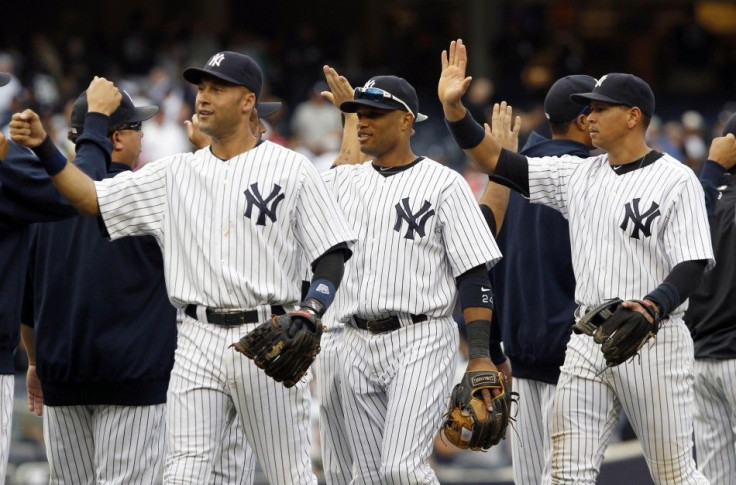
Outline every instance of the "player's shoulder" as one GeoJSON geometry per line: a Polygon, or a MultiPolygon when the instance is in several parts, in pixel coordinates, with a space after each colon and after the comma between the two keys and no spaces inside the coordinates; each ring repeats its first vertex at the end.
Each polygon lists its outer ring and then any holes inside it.
{"type": "Polygon", "coordinates": [[[416,166],[420,170],[424,177],[429,177],[436,180],[438,184],[451,185],[460,182],[464,183],[466,182],[464,178],[459,172],[428,157],[423,157],[416,166]]]}
{"type": "Polygon", "coordinates": [[[655,167],[665,171],[668,173],[673,175],[678,178],[696,178],[694,171],[688,166],[671,155],[667,153],[662,153],[662,156],[652,165],[655,167]]]}
{"type": "Polygon", "coordinates": [[[313,167],[313,165],[309,159],[304,155],[292,149],[276,143],[266,140],[264,140],[253,149],[256,156],[261,157],[266,161],[271,162],[284,162],[313,167]]]}

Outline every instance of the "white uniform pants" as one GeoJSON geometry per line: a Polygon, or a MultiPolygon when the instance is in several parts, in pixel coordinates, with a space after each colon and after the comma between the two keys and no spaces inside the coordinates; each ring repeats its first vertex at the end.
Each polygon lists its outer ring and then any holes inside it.
{"type": "Polygon", "coordinates": [[[419,323],[378,335],[346,325],[344,332],[343,379],[343,399],[350,438],[354,452],[353,484],[360,485],[386,484],[396,485],[439,484],[428,462],[434,439],[442,423],[442,416],[447,409],[455,372],[454,365],[459,339],[457,324],[448,317],[419,323]]]}
{"type": "Polygon", "coordinates": [[[271,485],[316,485],[317,481],[311,469],[310,449],[311,445],[309,374],[293,387],[289,389],[271,379],[249,359],[228,347],[258,325],[252,324],[226,328],[194,320],[187,316],[179,326],[176,356],[168,393],[168,446],[164,478],[164,484],[202,484],[211,480],[213,465],[228,419],[234,411],[240,417],[245,435],[271,485]]]}
{"type": "Polygon", "coordinates": [[[14,391],[14,375],[10,374],[8,375],[2,374],[0,377],[0,483],[4,482],[8,463],[12,424],[13,399],[14,391]]]}
{"type": "Polygon", "coordinates": [[[552,448],[551,429],[552,413],[555,389],[555,385],[528,379],[513,378],[513,390],[519,393],[518,410],[513,428],[509,428],[507,435],[511,442],[514,483],[518,485],[537,485],[541,483],[543,474],[549,474],[552,448]]]}

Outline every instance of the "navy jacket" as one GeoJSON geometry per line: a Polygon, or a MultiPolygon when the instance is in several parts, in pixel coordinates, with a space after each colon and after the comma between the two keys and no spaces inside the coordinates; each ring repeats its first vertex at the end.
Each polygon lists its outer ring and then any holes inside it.
{"type": "MultiPolygon", "coordinates": [[[[572,266],[568,223],[557,210],[530,202],[517,192],[511,191],[504,222],[497,238],[498,245],[505,257],[491,269],[490,275],[495,294],[494,335],[500,334],[506,355],[511,359],[513,376],[553,384],[557,383],[574,319],[575,302],[574,297],[575,281],[572,266]]],[[[555,156],[567,154],[583,157],[589,157],[589,149],[584,145],[570,140],[550,140],[533,132],[520,153],[530,157],[555,156]]]]}
{"type": "MultiPolygon", "coordinates": [[[[22,296],[29,251],[29,237],[28,224],[71,217],[77,213],[56,191],[39,160],[32,151],[10,141],[8,154],[0,163],[0,374],[14,374],[13,353],[19,342],[22,296]]],[[[97,150],[93,146],[87,150],[97,150]]]]}
{"type": "Polygon", "coordinates": [[[736,305],[734,301],[734,290],[736,286],[736,211],[736,175],[724,172],[723,168],[709,160],[704,167],[700,177],[705,193],[710,225],[713,248],[717,264],[715,268],[705,274],[697,290],[690,296],[688,309],[685,315],[685,321],[692,334],[696,359],[736,359],[736,305]]]}
{"type": "MultiPolygon", "coordinates": [[[[33,239],[23,322],[35,326],[37,372],[41,381],[45,404],[52,406],[106,404],[117,405],[150,405],[164,403],[176,345],[176,312],[168,300],[163,271],[163,259],[158,245],[152,236],[126,238],[111,242],[102,235],[97,217],[78,216],[67,220],[37,225],[33,239]]],[[[113,161],[107,171],[104,163],[98,163],[91,176],[96,179],[112,177],[131,168],[113,161]]],[[[86,123],[85,134],[105,138],[107,123],[86,123]]]]}

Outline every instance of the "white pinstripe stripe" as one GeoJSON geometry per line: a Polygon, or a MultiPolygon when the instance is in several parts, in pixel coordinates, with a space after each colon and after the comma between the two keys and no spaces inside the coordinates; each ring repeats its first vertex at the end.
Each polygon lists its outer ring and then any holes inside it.
{"type": "Polygon", "coordinates": [[[451,390],[455,358],[459,339],[456,323],[448,317],[411,325],[379,336],[346,325],[344,332],[345,353],[341,357],[345,374],[342,386],[342,395],[350,438],[354,452],[353,484],[439,484],[428,462],[434,439],[439,429],[451,390]]]}
{"type": "Polygon", "coordinates": [[[702,472],[710,481],[712,485],[736,485],[736,359],[721,360],[703,359],[695,359],[695,382],[694,386],[695,396],[694,421],[696,454],[698,465],[702,472]]]}
{"type": "Polygon", "coordinates": [[[555,385],[527,379],[513,378],[513,390],[519,392],[518,412],[513,432],[508,433],[511,443],[514,481],[516,485],[537,485],[541,483],[544,473],[549,473],[550,467],[552,443],[551,438],[551,428],[552,414],[555,385]]]}
{"type": "MultiPolygon", "coordinates": [[[[655,483],[664,485],[705,484],[709,483],[696,468],[692,454],[692,415],[693,395],[692,388],[693,344],[688,330],[680,318],[665,321],[654,343],[643,347],[639,357],[613,368],[607,368],[599,346],[589,336],[573,335],[568,345],[565,360],[555,396],[552,432],[553,447],[551,484],[594,484],[611,434],[617,423],[621,410],[625,412],[640,440],[651,473],[655,483]]],[[[549,483],[549,477],[542,483],[549,483]]]]}
{"type": "Polygon", "coordinates": [[[208,485],[248,485],[253,483],[255,471],[255,454],[246,439],[240,419],[234,411],[228,416],[225,430],[220,445],[215,454],[213,465],[213,472],[208,485]]]}
{"type": "Polygon", "coordinates": [[[11,436],[13,403],[14,379],[14,375],[8,375],[2,374],[0,377],[0,483],[4,482],[8,461],[11,436]]]}
{"type": "Polygon", "coordinates": [[[45,406],[43,415],[44,437],[49,465],[51,485],[68,485],[103,484],[107,485],[154,484],[162,463],[165,444],[165,404],[149,406],[115,406],[105,405],[83,406],[45,406]]]}
{"type": "Polygon", "coordinates": [[[340,355],[343,344],[343,329],[331,326],[329,331],[324,332],[321,343],[321,350],[313,365],[320,407],[320,439],[322,455],[323,469],[327,485],[341,485],[348,484],[351,479],[352,456],[340,393],[341,378],[340,355]]]}
{"type": "Polygon", "coordinates": [[[251,361],[227,347],[258,325],[252,324],[231,328],[222,328],[185,317],[179,329],[176,357],[168,392],[169,445],[164,476],[164,484],[206,484],[211,478],[213,460],[227,423],[227,418],[235,410],[240,417],[245,435],[270,483],[274,485],[317,484],[316,478],[312,472],[309,453],[311,445],[311,431],[309,423],[309,375],[290,390],[271,379],[251,361]]]}

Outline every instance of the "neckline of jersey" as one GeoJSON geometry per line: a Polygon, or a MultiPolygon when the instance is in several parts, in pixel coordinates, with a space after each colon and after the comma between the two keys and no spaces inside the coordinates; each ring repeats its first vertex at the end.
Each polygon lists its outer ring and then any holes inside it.
{"type": "Polygon", "coordinates": [[[376,172],[385,177],[386,177],[402,172],[411,168],[417,164],[426,157],[420,156],[408,164],[400,166],[394,167],[381,167],[372,162],[371,165],[376,172]]]}
{"type": "Polygon", "coordinates": [[[616,166],[609,165],[615,174],[620,176],[648,166],[652,164],[664,155],[656,150],[652,150],[642,157],[630,163],[616,166]]]}
{"type": "Polygon", "coordinates": [[[257,148],[262,144],[263,144],[265,140],[261,139],[257,140],[256,144],[252,148],[233,157],[228,159],[223,159],[217,156],[212,152],[212,148],[210,144],[209,149],[211,155],[218,160],[225,162],[232,160],[249,151],[257,148]]]}

